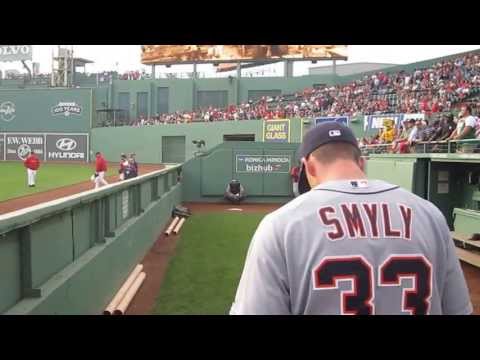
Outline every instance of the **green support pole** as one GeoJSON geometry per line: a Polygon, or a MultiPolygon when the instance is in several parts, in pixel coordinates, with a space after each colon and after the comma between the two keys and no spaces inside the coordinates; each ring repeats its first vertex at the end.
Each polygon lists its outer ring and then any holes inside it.
{"type": "Polygon", "coordinates": [[[240,105],[240,90],[241,72],[241,65],[240,61],[237,65],[237,76],[236,93],[236,104],[239,105],[240,105]]]}
{"type": "Polygon", "coordinates": [[[195,111],[197,106],[196,86],[197,70],[197,65],[195,62],[193,65],[193,73],[192,80],[193,84],[192,89],[193,94],[192,101],[192,111],[195,111]]]}

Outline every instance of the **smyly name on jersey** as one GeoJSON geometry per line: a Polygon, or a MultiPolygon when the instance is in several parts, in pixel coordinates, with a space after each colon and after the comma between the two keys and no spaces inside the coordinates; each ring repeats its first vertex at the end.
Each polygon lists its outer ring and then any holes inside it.
{"type": "Polygon", "coordinates": [[[319,219],[322,225],[327,226],[326,235],[330,241],[335,241],[350,238],[370,239],[389,238],[403,239],[409,241],[412,239],[412,223],[413,213],[411,208],[403,204],[393,204],[381,203],[364,202],[360,203],[340,203],[337,210],[334,206],[324,206],[318,210],[319,219]],[[400,218],[402,226],[395,228],[392,224],[391,218],[400,218]]]}

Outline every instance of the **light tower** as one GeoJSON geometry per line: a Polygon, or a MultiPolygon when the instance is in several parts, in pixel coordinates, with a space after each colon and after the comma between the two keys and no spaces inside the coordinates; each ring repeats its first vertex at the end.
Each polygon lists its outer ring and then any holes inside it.
{"type": "Polygon", "coordinates": [[[54,56],[52,48],[52,64],[51,87],[72,87],[73,81],[74,65],[73,52],[73,48],[70,50],[66,48],[61,48],[59,44],[57,56],[54,56]]]}

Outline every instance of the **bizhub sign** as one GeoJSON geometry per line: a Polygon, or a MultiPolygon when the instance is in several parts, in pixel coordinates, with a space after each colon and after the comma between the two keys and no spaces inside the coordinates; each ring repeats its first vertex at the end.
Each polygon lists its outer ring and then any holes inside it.
{"type": "Polygon", "coordinates": [[[236,173],[289,173],[291,160],[289,155],[242,155],[238,154],[240,155],[236,155],[236,173]]]}

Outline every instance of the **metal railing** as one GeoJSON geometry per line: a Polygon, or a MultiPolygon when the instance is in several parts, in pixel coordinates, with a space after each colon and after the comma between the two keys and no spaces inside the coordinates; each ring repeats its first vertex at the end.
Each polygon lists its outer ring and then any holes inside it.
{"type": "Polygon", "coordinates": [[[360,148],[363,156],[367,156],[371,154],[381,154],[390,153],[392,148],[392,144],[377,144],[375,145],[369,145],[361,146],[360,148]]]}
{"type": "MultiPolygon", "coordinates": [[[[420,142],[410,147],[410,153],[424,154],[437,153],[460,154],[471,153],[480,154],[480,139],[467,139],[463,140],[438,141],[424,142],[420,142]]],[[[395,153],[393,150],[393,143],[387,144],[378,144],[361,146],[362,155],[366,156],[372,154],[380,154],[395,153]]]]}

